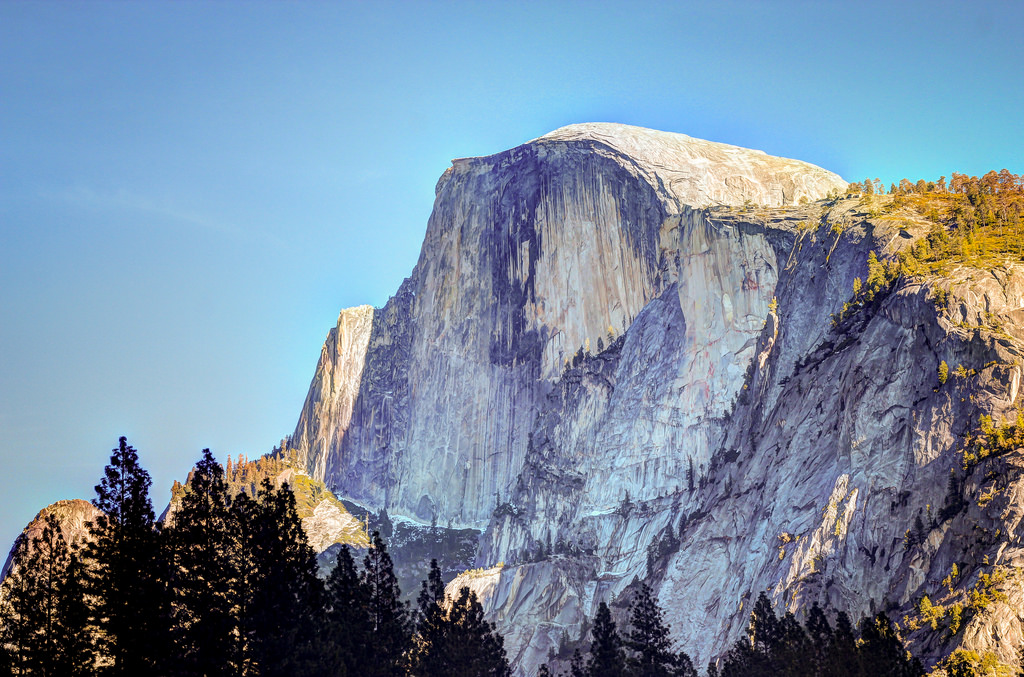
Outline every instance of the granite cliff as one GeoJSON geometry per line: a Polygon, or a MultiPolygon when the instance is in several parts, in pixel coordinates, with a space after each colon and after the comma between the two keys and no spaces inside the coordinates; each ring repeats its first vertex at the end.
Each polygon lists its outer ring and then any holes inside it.
{"type": "MultiPolygon", "coordinates": [[[[79,499],[57,501],[41,510],[22,531],[31,549],[34,540],[41,536],[48,516],[52,515],[57,518],[64,541],[72,547],[82,546],[89,538],[89,523],[102,513],[89,502],[79,499]]],[[[17,542],[9,553],[0,573],[0,582],[5,579],[13,566],[17,542]]]]}
{"type": "Polygon", "coordinates": [[[1024,269],[1013,263],[903,278],[865,308],[845,313],[856,279],[869,279],[869,252],[890,260],[929,234],[932,223],[885,197],[846,196],[846,182],[821,168],[736,147],[621,125],[572,125],[495,156],[456,160],[440,179],[419,262],[385,307],[344,310],[328,336],[292,441],[301,463],[341,497],[408,519],[481,529],[476,571],[466,576],[503,632],[512,662],[526,675],[579,634],[601,600],[617,608],[637,578],[654,586],[674,628],[674,641],[702,664],[720,654],[746,628],[746,606],[762,589],[797,614],[815,601],[855,617],[883,608],[900,620],[915,652],[930,666],[958,646],[989,652],[1011,663],[1022,641],[1023,578],[1019,576],[1024,454],[1013,451],[975,463],[963,454],[983,415],[1012,420],[1018,395],[1024,334],[1024,269]],[[926,594],[942,611],[921,609],[926,594]],[[942,362],[955,374],[939,378],[942,362]]]}

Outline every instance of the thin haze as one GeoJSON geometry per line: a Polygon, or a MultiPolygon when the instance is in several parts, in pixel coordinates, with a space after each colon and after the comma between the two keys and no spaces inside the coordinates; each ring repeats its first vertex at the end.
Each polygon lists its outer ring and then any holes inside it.
{"type": "Polygon", "coordinates": [[[614,121],[673,131],[810,161],[854,180],[879,177],[885,182],[1005,168],[1022,174],[1023,13],[1021,3],[831,3],[817,2],[620,3],[1,3],[0,22],[0,428],[5,466],[0,481],[0,543],[7,544],[40,508],[60,498],[89,498],[118,435],[127,435],[154,476],[154,503],[162,510],[173,478],[183,478],[206,445],[218,455],[264,453],[293,428],[325,335],[343,306],[383,303],[415,265],[437,178],[454,157],[494,153],[575,121],[614,121]]]}

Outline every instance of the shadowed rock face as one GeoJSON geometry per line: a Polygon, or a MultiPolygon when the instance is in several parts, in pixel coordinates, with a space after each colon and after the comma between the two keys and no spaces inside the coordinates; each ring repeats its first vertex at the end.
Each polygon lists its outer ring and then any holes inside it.
{"type": "MultiPolygon", "coordinates": [[[[833,327],[856,277],[866,279],[868,251],[892,255],[926,233],[927,225],[908,212],[897,217],[868,217],[880,204],[853,199],[797,205],[846,187],[840,178],[811,165],[688,137],[617,125],[573,125],[496,156],[458,160],[441,177],[420,260],[397,294],[380,311],[344,311],[326,346],[292,443],[306,455],[308,468],[343,496],[422,521],[485,527],[476,562],[488,572],[471,577],[519,670],[528,674],[567,638],[573,641],[600,601],[620,601],[636,576],[657,590],[676,639],[700,665],[721,652],[746,628],[745,604],[764,589],[780,604],[797,611],[816,601],[854,617],[885,608],[902,615],[922,594],[934,595],[955,561],[961,569],[960,595],[978,579],[982,558],[1014,568],[1024,554],[1017,541],[1023,461],[1007,454],[996,500],[939,518],[964,434],[984,412],[1001,416],[1012,409],[1019,388],[1024,271],[1010,264],[1003,271],[961,271],[899,288],[876,307],[833,327]],[[976,374],[938,386],[938,362],[974,369],[976,374]],[[936,286],[950,292],[950,311],[937,311],[932,298],[936,286]],[[925,526],[922,544],[903,545],[918,516],[925,526]]],[[[911,635],[925,659],[933,661],[961,642],[1011,661],[1022,636],[1013,601],[1024,598],[1020,581],[1010,577],[1005,598],[953,639],[911,635]]],[[[980,471],[963,479],[965,496],[995,480],[980,471]]]]}

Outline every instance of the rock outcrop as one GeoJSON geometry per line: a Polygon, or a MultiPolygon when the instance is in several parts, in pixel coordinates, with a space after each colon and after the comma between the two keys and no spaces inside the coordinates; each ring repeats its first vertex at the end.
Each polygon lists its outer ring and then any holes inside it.
{"type": "Polygon", "coordinates": [[[846,188],[841,178],[812,165],[684,136],[617,125],[589,124],[566,127],[494,156],[456,160],[441,177],[420,260],[384,309],[343,311],[326,344],[292,441],[310,472],[342,496],[407,518],[483,528],[473,582],[520,672],[530,674],[593,616],[599,602],[621,600],[636,578],[652,583],[674,628],[673,639],[701,665],[720,654],[745,629],[747,603],[766,589],[778,605],[799,612],[815,601],[855,617],[884,608],[913,626],[914,604],[926,593],[952,607],[980,582],[1000,592],[952,633],[911,633],[916,651],[930,664],[958,645],[995,652],[1002,661],[1013,661],[1023,631],[1016,614],[1024,589],[1013,573],[1024,553],[1018,539],[1024,456],[1002,455],[1003,471],[964,466],[960,450],[982,414],[1009,417],[1018,398],[1024,333],[1024,269],[1014,264],[992,271],[962,269],[901,284],[871,307],[837,322],[857,278],[866,279],[869,251],[893,258],[927,233],[930,224],[910,209],[887,211],[886,197],[821,200],[846,188]],[[965,367],[943,384],[937,377],[939,363],[965,367]],[[956,562],[960,577],[942,584],[956,562]],[[991,489],[983,506],[971,498],[991,489]]]}
{"type": "MultiPolygon", "coordinates": [[[[52,514],[56,517],[60,526],[62,536],[67,544],[73,547],[79,546],[89,538],[89,523],[94,520],[102,513],[89,502],[81,499],[71,499],[58,501],[41,510],[25,528],[23,532],[30,546],[36,538],[40,537],[43,531],[47,517],[52,514]]],[[[6,577],[13,563],[14,549],[11,549],[0,573],[0,582],[6,577]]]]}
{"type": "MultiPolygon", "coordinates": [[[[259,495],[263,481],[267,480],[278,490],[287,485],[294,495],[297,513],[308,541],[323,565],[326,560],[331,560],[333,553],[324,554],[335,545],[347,545],[354,548],[365,548],[370,545],[365,523],[350,513],[342,502],[320,481],[310,476],[304,469],[296,468],[298,456],[279,450],[251,462],[240,456],[236,464],[229,457],[225,474],[226,487],[230,497],[244,491],[251,497],[259,495]]],[[[165,525],[173,525],[183,497],[188,491],[195,471],[189,473],[185,484],[174,482],[169,503],[158,520],[165,525]]]]}

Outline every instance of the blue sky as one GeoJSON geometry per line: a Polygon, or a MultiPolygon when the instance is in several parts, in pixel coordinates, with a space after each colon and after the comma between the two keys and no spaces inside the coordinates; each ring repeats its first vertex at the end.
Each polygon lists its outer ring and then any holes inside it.
{"type": "Polygon", "coordinates": [[[127,435],[154,476],[154,503],[162,510],[172,479],[183,477],[206,445],[218,455],[264,453],[293,428],[326,333],[346,305],[383,304],[415,264],[438,177],[454,157],[491,154],[575,121],[614,121],[674,131],[813,162],[852,180],[879,177],[885,182],[1004,168],[1024,173],[1023,3],[722,2],[706,3],[28,3],[0,2],[0,454],[0,543],[7,544],[40,508],[60,498],[89,498],[118,435],[127,435]]]}

